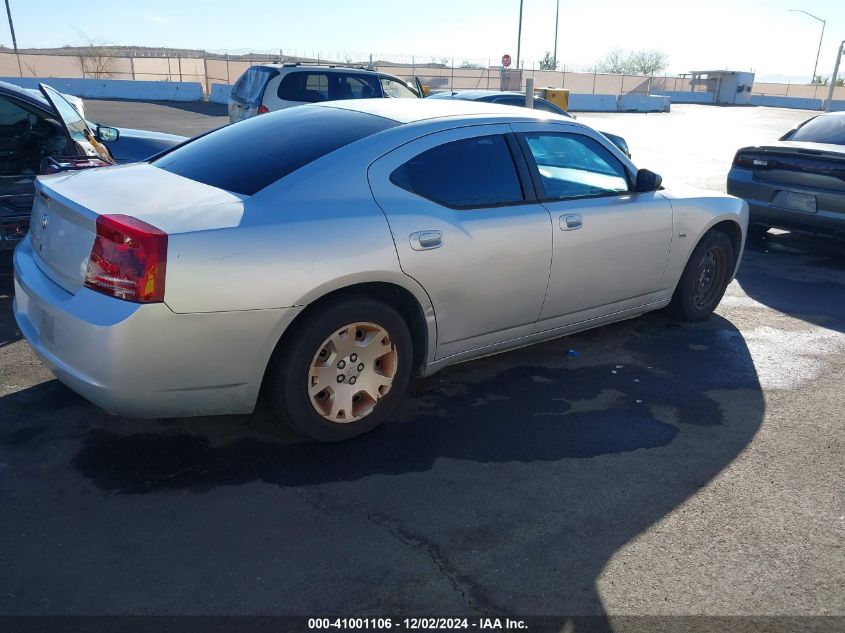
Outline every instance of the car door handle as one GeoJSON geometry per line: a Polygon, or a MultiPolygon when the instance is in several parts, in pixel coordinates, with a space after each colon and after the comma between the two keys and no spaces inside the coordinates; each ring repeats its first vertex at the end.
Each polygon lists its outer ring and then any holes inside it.
{"type": "Polygon", "coordinates": [[[441,247],[443,243],[443,237],[441,231],[431,230],[427,231],[421,231],[410,234],[410,242],[412,250],[429,250],[441,247]]]}
{"type": "Polygon", "coordinates": [[[583,226],[582,217],[580,214],[570,214],[568,215],[560,216],[559,220],[560,224],[560,229],[566,231],[579,229],[583,226]]]}

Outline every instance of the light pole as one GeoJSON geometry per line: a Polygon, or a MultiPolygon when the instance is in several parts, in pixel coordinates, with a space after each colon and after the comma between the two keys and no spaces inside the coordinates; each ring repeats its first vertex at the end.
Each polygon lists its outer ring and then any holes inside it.
{"type": "Polygon", "coordinates": [[[805,14],[812,18],[817,20],[822,23],[822,27],[817,54],[812,77],[811,80],[811,84],[814,83],[817,75],[817,71],[818,61],[826,24],[826,20],[820,18],[808,12],[803,10],[790,9],[787,11],[796,12],[800,12],[805,14]]]}
{"type": "Polygon", "coordinates": [[[516,69],[519,70],[520,66],[520,59],[521,37],[522,22],[523,4],[523,0],[520,0],[519,20],[518,33],[517,55],[516,60],[516,69]]]}
{"type": "Polygon", "coordinates": [[[830,112],[832,102],[841,58],[845,52],[845,41],[844,39],[837,50],[837,56],[835,66],[830,80],[830,84],[827,99],[825,103],[825,111],[830,112]]]}
{"type": "Polygon", "coordinates": [[[17,46],[15,33],[13,23],[11,12],[9,4],[9,0],[5,0],[5,1],[10,29],[13,45],[19,68],[19,74],[22,78],[22,71],[20,59],[17,46]]]}
{"type": "Polygon", "coordinates": [[[554,66],[553,70],[557,70],[557,55],[558,37],[559,15],[559,0],[557,0],[556,7],[555,29],[554,52],[553,58],[554,66]]]}

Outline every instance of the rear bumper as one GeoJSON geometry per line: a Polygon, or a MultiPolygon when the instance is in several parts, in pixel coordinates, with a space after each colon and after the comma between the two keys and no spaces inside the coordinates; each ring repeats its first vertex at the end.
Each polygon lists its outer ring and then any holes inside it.
{"type": "Polygon", "coordinates": [[[120,415],[145,418],[247,413],[253,411],[267,361],[286,321],[286,309],[192,314],[175,314],[163,303],[142,305],[111,298],[83,287],[73,295],[48,279],[33,260],[29,239],[24,239],[14,254],[15,282],[14,314],[20,330],[42,361],[62,382],[97,406],[120,415]]]}
{"type": "MultiPolygon", "coordinates": [[[[749,204],[750,222],[776,228],[806,230],[829,234],[845,233],[845,213],[820,206],[816,213],[797,211],[775,205],[771,203],[777,191],[786,189],[803,192],[800,188],[763,183],[755,180],[750,170],[732,167],[727,180],[727,193],[742,198],[749,204]]],[[[833,198],[838,199],[838,195],[832,196],[826,193],[822,201],[833,198]]],[[[845,208],[845,195],[841,195],[841,205],[836,205],[845,208]]]]}

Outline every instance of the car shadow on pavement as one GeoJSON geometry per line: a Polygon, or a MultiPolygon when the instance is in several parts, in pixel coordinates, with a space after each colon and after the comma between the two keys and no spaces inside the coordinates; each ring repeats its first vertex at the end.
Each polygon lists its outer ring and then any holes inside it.
{"type": "MultiPolygon", "coordinates": [[[[65,418],[73,421],[70,441],[80,441],[72,466],[111,499],[179,491],[201,495],[224,488],[262,482],[296,493],[320,522],[365,519],[372,529],[350,537],[350,549],[369,539],[376,548],[385,530],[408,547],[426,553],[459,591],[466,614],[604,614],[596,581],[615,552],[700,490],[744,450],[762,423],[765,407],[755,368],[740,333],[721,316],[697,325],[678,324],[659,314],[653,315],[457,366],[413,383],[409,395],[392,420],[370,434],[340,444],[322,445],[271,435],[275,424],[263,410],[251,416],[153,422],[109,418],[71,394],[64,399],[65,418]]],[[[338,598],[314,579],[315,570],[348,566],[351,574],[371,574],[374,579],[388,573],[379,560],[335,560],[325,547],[314,556],[307,581],[293,565],[278,582],[292,604],[321,606],[323,612],[332,612],[338,598]]],[[[53,381],[0,399],[0,413],[31,424],[0,440],[22,451],[39,442],[56,442],[56,436],[32,410],[48,391],[64,390],[53,381]]],[[[380,587],[374,580],[361,599],[362,611],[399,613],[421,600],[419,587],[380,587]]]]}
{"type": "Polygon", "coordinates": [[[749,240],[743,260],[737,275],[737,280],[745,293],[758,302],[778,311],[828,329],[845,332],[845,242],[798,233],[774,233],[770,232],[761,239],[749,240]]]}

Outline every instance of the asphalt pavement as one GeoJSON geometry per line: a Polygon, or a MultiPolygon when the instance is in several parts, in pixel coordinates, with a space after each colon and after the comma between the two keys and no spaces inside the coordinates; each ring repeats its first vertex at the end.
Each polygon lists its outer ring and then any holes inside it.
{"type": "MultiPolygon", "coordinates": [[[[281,430],[263,407],[250,416],[144,421],[108,416],[60,384],[43,368],[13,324],[9,274],[0,281],[0,614],[248,614],[359,615],[403,614],[735,616],[807,616],[800,627],[840,625],[811,617],[845,615],[845,497],[843,489],[843,412],[845,404],[845,257],[842,243],[778,231],[749,246],[737,278],[711,320],[700,324],[678,323],[659,313],[458,366],[414,382],[395,418],[369,435],[338,445],[312,445],[281,430]]],[[[767,109],[675,106],[669,115],[601,115],[601,128],[627,136],[634,155],[673,181],[680,173],[717,188],[736,147],[752,137],[765,140],[813,113],[767,109]]],[[[219,124],[218,118],[168,105],[86,102],[90,118],[114,125],[151,128],[189,134],[219,124]]]]}

